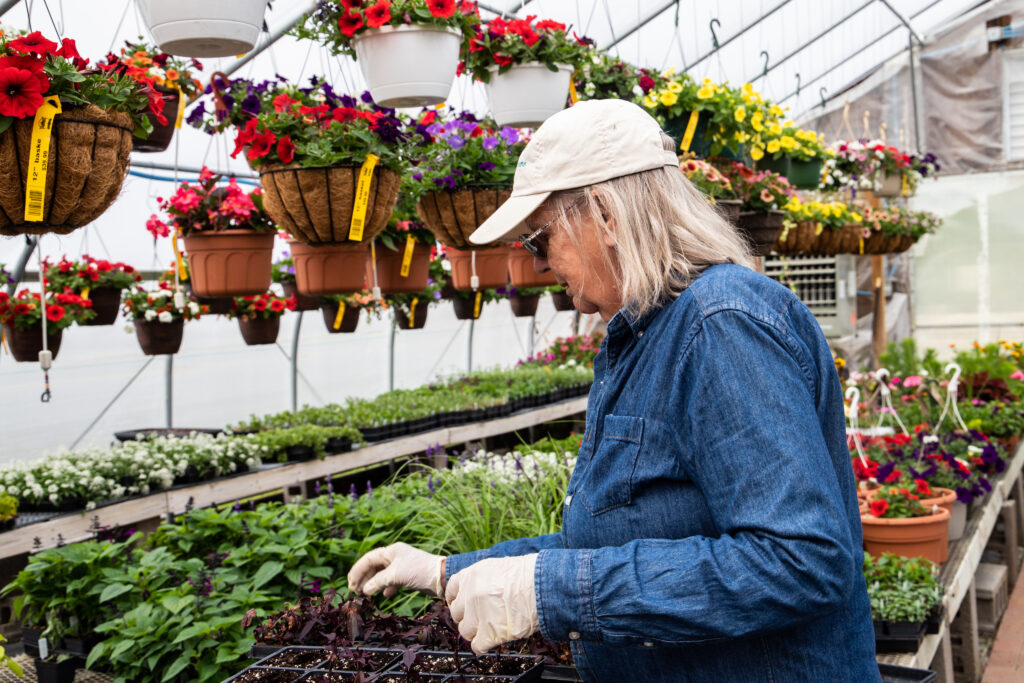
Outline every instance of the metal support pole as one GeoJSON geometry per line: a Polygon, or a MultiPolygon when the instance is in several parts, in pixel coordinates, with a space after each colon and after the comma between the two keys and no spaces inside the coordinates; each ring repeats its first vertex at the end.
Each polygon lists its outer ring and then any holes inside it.
{"type": "Polygon", "coordinates": [[[473,368],[473,345],[475,325],[475,319],[471,319],[469,322],[467,341],[467,372],[472,372],[473,368]]]}
{"type": "MultiPolygon", "coordinates": [[[[628,29],[622,34],[615,37],[613,41],[602,49],[609,50],[655,19],[669,9],[677,4],[677,0],[669,0],[661,6],[652,11],[646,18],[641,20],[628,29]]],[[[791,0],[785,0],[784,5],[791,0]]]]}
{"type": "Polygon", "coordinates": [[[914,50],[914,35],[912,31],[908,33],[909,61],[909,65],[912,99],[912,107],[913,125],[915,140],[915,152],[920,153],[921,147],[919,116],[919,106],[916,79],[915,53],[914,50]]]}
{"type": "Polygon", "coordinates": [[[25,245],[11,274],[14,282],[8,286],[8,295],[13,296],[18,285],[21,281],[24,275],[28,260],[36,247],[37,238],[33,236],[25,236],[25,245]]]}
{"type": "Polygon", "coordinates": [[[528,358],[532,358],[534,354],[535,334],[535,316],[530,316],[529,321],[528,331],[527,356],[528,358]]]}
{"type": "Polygon", "coordinates": [[[149,356],[146,361],[108,403],[78,437],[72,443],[70,447],[73,450],[79,443],[93,428],[114,404],[125,392],[151,363],[155,358],[155,356],[149,356]]]}
{"type": "Polygon", "coordinates": [[[295,412],[298,408],[298,354],[299,340],[303,316],[303,312],[299,311],[293,335],[290,358],[291,378],[291,410],[295,412]]]}
{"type": "MultiPolygon", "coordinates": [[[[202,168],[195,166],[190,166],[180,165],[176,167],[172,164],[146,161],[139,161],[134,159],[130,161],[130,167],[154,170],[173,171],[198,174],[202,173],[202,168]]],[[[210,169],[213,173],[227,177],[249,178],[256,179],[260,177],[256,174],[244,172],[240,173],[228,170],[210,169]]]]}
{"type": "Polygon", "coordinates": [[[167,429],[173,428],[173,354],[167,354],[165,364],[165,419],[167,429]]]}
{"type": "Polygon", "coordinates": [[[711,50],[705,53],[689,66],[687,70],[691,70],[705,60],[738,38],[783,7],[787,5],[792,0],[784,0],[767,12],[763,14],[750,24],[744,27],[738,32],[719,44],[719,47],[711,50]]]}
{"type": "Polygon", "coordinates": [[[3,2],[0,2],[0,17],[16,5],[19,4],[20,0],[3,0],[3,2]]]}
{"type": "Polygon", "coordinates": [[[268,47],[276,42],[297,24],[303,20],[307,14],[315,10],[317,5],[316,0],[308,0],[297,10],[295,15],[273,31],[267,34],[267,39],[260,45],[242,57],[228,65],[222,72],[229,76],[248,63],[268,47]]]}
{"type": "Polygon", "coordinates": [[[391,326],[389,337],[388,352],[388,391],[394,390],[395,382],[394,362],[395,360],[395,344],[397,325],[394,315],[392,315],[391,326]]]}

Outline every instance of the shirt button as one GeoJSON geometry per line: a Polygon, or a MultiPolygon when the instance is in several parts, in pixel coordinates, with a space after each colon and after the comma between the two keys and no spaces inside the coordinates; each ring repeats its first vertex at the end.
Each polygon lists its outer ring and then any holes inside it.
{"type": "Polygon", "coordinates": [[[638,338],[642,338],[644,331],[643,330],[639,330],[637,334],[638,338]]]}
{"type": "Polygon", "coordinates": [[[568,494],[565,499],[564,505],[567,507],[570,505],[572,498],[572,494],[568,494]]]}
{"type": "Polygon", "coordinates": [[[577,631],[573,631],[569,632],[568,636],[570,640],[579,640],[581,636],[581,634],[577,631]]]}
{"type": "Polygon", "coordinates": [[[646,647],[653,647],[654,645],[654,643],[650,641],[646,641],[642,644],[646,647]]]}

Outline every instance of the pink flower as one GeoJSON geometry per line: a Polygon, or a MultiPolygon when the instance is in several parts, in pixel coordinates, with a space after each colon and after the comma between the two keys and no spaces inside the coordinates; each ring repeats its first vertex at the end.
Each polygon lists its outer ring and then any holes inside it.
{"type": "Polygon", "coordinates": [[[173,208],[182,213],[186,213],[199,206],[201,200],[198,194],[191,189],[183,187],[175,196],[169,200],[173,208]]]}
{"type": "Polygon", "coordinates": [[[1024,373],[1020,369],[1010,375],[1010,379],[1020,380],[1024,381],[1024,373]]]}
{"type": "Polygon", "coordinates": [[[152,234],[154,238],[162,237],[166,237],[170,235],[170,228],[153,214],[146,222],[146,229],[152,234]]]}
{"type": "Polygon", "coordinates": [[[902,386],[907,387],[913,387],[920,386],[922,382],[922,378],[919,376],[913,375],[906,378],[905,379],[902,386]]]}

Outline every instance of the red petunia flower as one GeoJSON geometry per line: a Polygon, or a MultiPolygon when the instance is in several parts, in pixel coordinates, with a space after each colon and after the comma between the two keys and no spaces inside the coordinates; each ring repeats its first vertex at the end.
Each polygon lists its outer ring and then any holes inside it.
{"type": "Polygon", "coordinates": [[[419,121],[420,124],[425,125],[429,125],[436,120],[436,110],[429,110],[423,114],[419,121]]]}
{"type": "Polygon", "coordinates": [[[267,306],[267,303],[265,299],[257,299],[252,302],[252,306],[255,311],[259,311],[261,312],[265,310],[267,306]]]}
{"type": "Polygon", "coordinates": [[[11,50],[23,54],[34,54],[40,56],[56,55],[59,48],[58,44],[43,37],[39,30],[27,35],[8,42],[7,47],[11,50]]]}
{"type": "Polygon", "coordinates": [[[469,16],[479,14],[479,9],[476,2],[473,0],[461,0],[459,7],[459,11],[463,14],[469,16]]]}
{"type": "Polygon", "coordinates": [[[378,0],[376,3],[365,10],[366,21],[368,26],[372,28],[378,28],[391,22],[391,7],[390,0],[378,0]]]}
{"type": "Polygon", "coordinates": [[[876,517],[882,517],[888,509],[889,505],[888,501],[881,499],[873,499],[870,504],[870,514],[876,517]]]}
{"type": "Polygon", "coordinates": [[[270,309],[275,312],[282,312],[286,306],[284,301],[280,299],[275,299],[270,302],[270,309]]]}
{"type": "Polygon", "coordinates": [[[494,56],[494,60],[498,65],[503,66],[511,65],[514,61],[512,57],[503,55],[496,53],[494,56]]]}
{"type": "Polygon", "coordinates": [[[363,15],[356,13],[345,12],[338,20],[339,29],[342,34],[348,37],[352,37],[359,29],[363,27],[363,15]]]}
{"type": "Polygon", "coordinates": [[[44,102],[43,95],[37,75],[28,70],[12,67],[0,68],[0,115],[22,119],[34,115],[44,102]]]}
{"type": "Polygon", "coordinates": [[[538,42],[540,38],[539,34],[532,30],[528,30],[523,32],[520,34],[524,42],[528,46],[532,46],[538,42]]]}
{"type": "Polygon", "coordinates": [[[13,315],[23,315],[28,313],[31,309],[29,305],[24,303],[16,303],[13,308],[13,315]]]}
{"type": "Polygon", "coordinates": [[[75,40],[70,38],[63,38],[61,42],[61,46],[56,55],[63,57],[74,64],[77,69],[81,70],[87,67],[89,60],[82,58],[77,49],[75,40]]]}
{"type": "Polygon", "coordinates": [[[444,18],[448,18],[454,15],[456,9],[455,0],[427,0],[426,3],[428,9],[434,17],[444,18]]]}
{"type": "Polygon", "coordinates": [[[536,23],[535,26],[538,30],[553,31],[566,31],[566,25],[552,20],[543,20],[536,23]]]}
{"type": "Polygon", "coordinates": [[[59,322],[65,315],[65,309],[59,305],[48,305],[46,315],[48,320],[52,322],[59,322]]]}
{"type": "Polygon", "coordinates": [[[928,482],[923,479],[916,479],[915,481],[917,493],[925,495],[932,495],[933,493],[928,482]]]}
{"type": "Polygon", "coordinates": [[[34,74],[39,82],[39,89],[45,95],[49,88],[49,78],[44,72],[44,67],[45,63],[43,59],[30,56],[20,56],[10,55],[8,56],[0,57],[0,69],[11,67],[28,70],[34,74]]]}
{"type": "Polygon", "coordinates": [[[258,159],[267,155],[277,140],[276,134],[269,130],[266,130],[254,138],[251,142],[246,156],[251,161],[258,159]]]}
{"type": "Polygon", "coordinates": [[[235,148],[230,156],[235,159],[239,153],[244,149],[244,147],[253,141],[257,134],[256,128],[258,124],[257,119],[249,119],[244,127],[238,130],[235,140],[235,148]]]}
{"type": "Polygon", "coordinates": [[[291,97],[286,93],[279,93],[273,100],[274,109],[276,113],[283,113],[290,110],[294,104],[298,104],[298,100],[291,97]]]}
{"type": "Polygon", "coordinates": [[[285,164],[289,164],[294,160],[295,145],[291,140],[289,135],[285,134],[277,143],[277,154],[281,162],[285,164]]]}
{"type": "Polygon", "coordinates": [[[645,94],[655,87],[655,82],[653,78],[648,75],[644,75],[639,79],[639,84],[641,88],[645,94]]]}
{"type": "Polygon", "coordinates": [[[352,11],[360,9],[362,6],[362,0],[340,0],[340,4],[348,11],[352,11]]]}

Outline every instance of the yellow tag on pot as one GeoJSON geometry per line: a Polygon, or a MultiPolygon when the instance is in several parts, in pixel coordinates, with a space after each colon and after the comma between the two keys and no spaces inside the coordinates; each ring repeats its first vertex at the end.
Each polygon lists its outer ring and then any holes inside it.
{"type": "Polygon", "coordinates": [[[184,281],[188,281],[188,271],[184,263],[180,249],[179,250],[178,240],[180,236],[180,229],[176,231],[176,232],[172,240],[173,247],[176,259],[178,271],[179,280],[184,281]]]}
{"type": "Polygon", "coordinates": [[[175,88],[178,93],[178,108],[175,119],[175,129],[181,129],[186,105],[185,96],[180,87],[176,85],[175,88]]]}
{"type": "Polygon", "coordinates": [[[680,145],[680,149],[685,152],[689,151],[691,145],[695,134],[699,116],[699,112],[695,110],[691,112],[688,121],[682,141],[680,145]]]}
{"type": "Polygon", "coordinates": [[[6,339],[5,334],[6,326],[0,326],[0,347],[2,347],[5,354],[9,354],[9,351],[7,347],[6,339]]]}
{"type": "Polygon", "coordinates": [[[89,299],[90,289],[91,288],[87,287],[82,290],[81,294],[81,298],[87,300],[89,299]]]}
{"type": "Polygon", "coordinates": [[[26,182],[26,189],[24,221],[29,222],[42,222],[44,215],[45,192],[51,133],[55,116],[62,111],[60,100],[58,96],[51,96],[46,98],[35,114],[32,130],[28,175],[26,182]]]}
{"type": "Polygon", "coordinates": [[[859,240],[859,254],[863,255],[864,253],[864,239],[861,237],[859,240]]]}
{"type": "Polygon", "coordinates": [[[333,329],[336,330],[340,329],[342,322],[346,309],[346,305],[344,301],[339,300],[338,305],[338,310],[332,325],[333,329]]]}
{"type": "Polygon", "coordinates": [[[482,292],[477,291],[475,296],[474,313],[473,315],[474,319],[479,317],[480,313],[481,302],[482,296],[482,292]]]}
{"type": "Polygon", "coordinates": [[[576,104],[579,100],[577,91],[574,82],[576,73],[570,78],[569,87],[569,95],[571,104],[576,104]]]}
{"type": "Polygon", "coordinates": [[[909,196],[909,184],[908,179],[906,174],[901,174],[901,192],[903,196],[909,196]]]}
{"type": "Polygon", "coordinates": [[[410,305],[409,322],[409,327],[410,329],[414,328],[415,324],[415,313],[416,307],[418,303],[418,297],[414,297],[410,305]]]}
{"type": "Polygon", "coordinates": [[[362,239],[369,199],[370,187],[374,169],[379,159],[375,154],[368,154],[360,170],[357,185],[352,219],[351,219],[349,241],[361,241],[362,239]]]}
{"type": "Polygon", "coordinates": [[[411,265],[416,239],[413,235],[408,235],[403,256],[403,260],[401,265],[400,272],[400,277],[408,277],[411,265]]]}
{"type": "Polygon", "coordinates": [[[821,234],[823,231],[824,227],[822,223],[818,222],[816,222],[816,226],[815,233],[814,233],[816,236],[821,234]]]}

